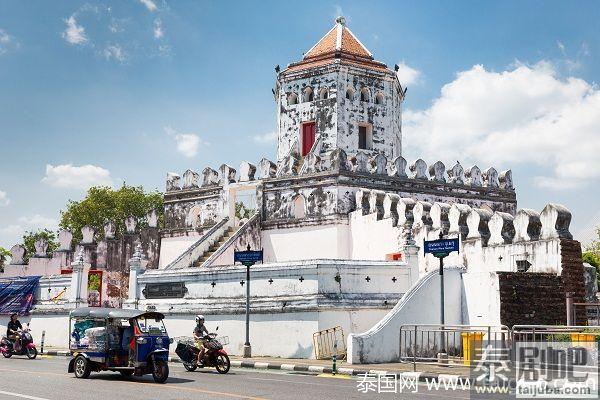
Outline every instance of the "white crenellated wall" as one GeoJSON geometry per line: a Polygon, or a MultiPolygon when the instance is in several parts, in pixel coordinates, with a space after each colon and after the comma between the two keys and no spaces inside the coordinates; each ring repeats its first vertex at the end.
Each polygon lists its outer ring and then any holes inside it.
{"type": "MultiPolygon", "coordinates": [[[[441,231],[445,237],[458,237],[460,241],[460,252],[445,258],[445,265],[456,265],[460,267],[450,274],[446,273],[445,303],[451,307],[445,324],[500,325],[500,300],[498,271],[517,272],[517,261],[526,261],[529,267],[525,273],[562,273],[561,239],[572,239],[569,229],[571,214],[564,206],[549,203],[540,213],[527,209],[518,211],[514,217],[509,214],[457,204],[450,205],[438,203],[432,205],[426,202],[400,198],[396,201],[386,200],[382,216],[379,207],[379,196],[372,196],[368,190],[361,190],[357,195],[356,203],[362,206],[351,217],[351,228],[368,225],[372,236],[406,238],[406,228],[410,226],[412,236],[417,244],[422,246],[423,240],[435,240],[441,231]],[[395,204],[398,222],[394,227],[391,209],[395,204]],[[389,232],[391,225],[393,229],[394,235],[389,232]]],[[[354,363],[389,362],[398,360],[399,327],[403,324],[439,324],[439,259],[423,254],[422,247],[419,251],[419,280],[387,316],[366,332],[352,335],[348,340],[349,362],[354,363]]]]}

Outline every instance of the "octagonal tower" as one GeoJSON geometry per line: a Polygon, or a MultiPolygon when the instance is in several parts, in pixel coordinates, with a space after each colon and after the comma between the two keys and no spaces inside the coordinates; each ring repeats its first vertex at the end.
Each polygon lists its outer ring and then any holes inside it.
{"type": "Polygon", "coordinates": [[[311,152],[322,157],[339,147],[351,156],[359,150],[368,154],[383,153],[389,160],[401,155],[402,142],[401,131],[401,112],[405,91],[401,86],[395,73],[383,63],[375,60],[372,55],[347,27],[343,17],[338,17],[332,29],[307,51],[302,60],[288,65],[286,69],[278,73],[275,93],[278,110],[278,162],[291,154],[301,158],[311,152]]]}

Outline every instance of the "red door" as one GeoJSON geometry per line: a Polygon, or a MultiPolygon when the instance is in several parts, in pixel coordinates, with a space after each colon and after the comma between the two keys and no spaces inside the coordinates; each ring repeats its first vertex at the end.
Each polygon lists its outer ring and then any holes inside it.
{"type": "Polygon", "coordinates": [[[311,123],[306,123],[302,125],[302,157],[309,153],[315,141],[316,126],[314,122],[309,122],[311,123]]]}

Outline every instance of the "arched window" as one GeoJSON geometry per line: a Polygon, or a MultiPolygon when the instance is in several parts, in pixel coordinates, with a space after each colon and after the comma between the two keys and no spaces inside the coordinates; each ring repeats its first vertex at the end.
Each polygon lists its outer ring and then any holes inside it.
{"type": "Polygon", "coordinates": [[[382,93],[380,92],[378,92],[375,97],[375,104],[383,104],[384,100],[384,97],[382,93]]]}
{"type": "Polygon", "coordinates": [[[361,89],[360,96],[360,100],[368,103],[370,95],[368,88],[364,87],[361,89]]]}
{"type": "Polygon", "coordinates": [[[296,219],[303,218],[307,217],[306,216],[305,200],[303,196],[304,195],[299,194],[294,197],[292,207],[292,217],[296,219]]]}
{"type": "Polygon", "coordinates": [[[298,96],[294,93],[292,93],[288,95],[288,105],[293,105],[298,104],[298,96]]]}
{"type": "Polygon", "coordinates": [[[308,87],[304,89],[303,94],[303,101],[306,102],[310,102],[314,100],[314,93],[311,87],[308,87]]]}
{"type": "Polygon", "coordinates": [[[328,89],[326,88],[321,88],[319,91],[319,99],[322,100],[327,99],[328,97],[328,89]]]}
{"type": "Polygon", "coordinates": [[[354,89],[350,88],[348,88],[346,92],[346,99],[353,100],[354,96],[354,89]]]}

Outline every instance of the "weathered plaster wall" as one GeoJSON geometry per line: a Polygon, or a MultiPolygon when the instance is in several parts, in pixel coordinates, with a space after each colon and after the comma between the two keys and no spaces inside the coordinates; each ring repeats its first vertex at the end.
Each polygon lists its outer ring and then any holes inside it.
{"type": "Polygon", "coordinates": [[[371,154],[381,153],[391,159],[401,155],[401,111],[402,97],[400,84],[394,74],[371,71],[349,67],[341,67],[340,74],[337,106],[339,111],[337,115],[338,119],[338,135],[337,146],[350,154],[356,154],[359,148],[358,137],[358,124],[367,123],[372,127],[372,148],[364,152],[371,154]],[[370,97],[368,101],[361,101],[360,93],[363,88],[367,89],[370,97]],[[352,90],[354,94],[350,99],[346,98],[345,94],[348,89],[352,90]],[[381,104],[376,104],[376,97],[379,93],[382,99],[381,104]]]}
{"type": "Polygon", "coordinates": [[[401,155],[401,107],[402,95],[400,85],[393,72],[370,70],[348,66],[332,65],[305,70],[297,73],[280,75],[277,86],[278,90],[277,102],[278,112],[278,146],[277,157],[279,162],[292,153],[298,153],[302,146],[301,123],[316,121],[318,148],[316,155],[324,156],[339,147],[351,155],[358,151],[358,124],[368,123],[372,128],[372,148],[367,151],[372,154],[381,153],[390,158],[401,155]],[[314,92],[314,100],[309,102],[305,95],[308,87],[314,92]],[[361,100],[361,90],[368,91],[368,98],[365,102],[361,100]],[[322,100],[321,91],[327,91],[327,98],[322,100]],[[352,92],[349,99],[345,97],[348,90],[352,92]],[[297,98],[298,104],[292,104],[297,98]]]}

